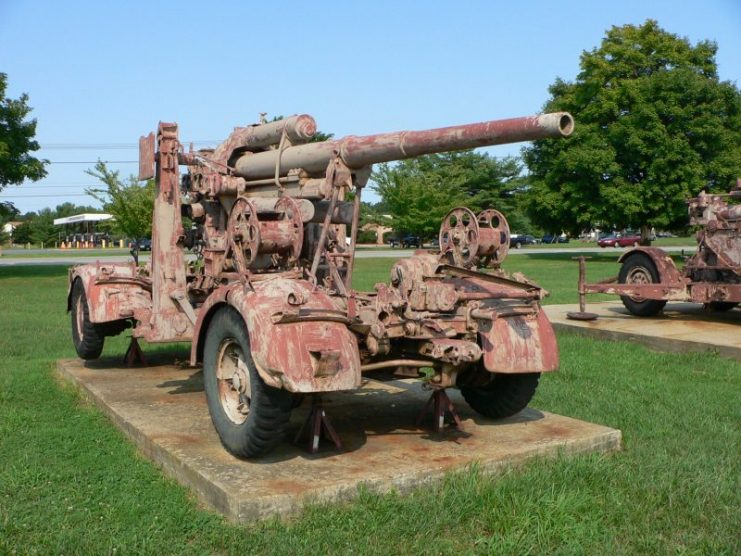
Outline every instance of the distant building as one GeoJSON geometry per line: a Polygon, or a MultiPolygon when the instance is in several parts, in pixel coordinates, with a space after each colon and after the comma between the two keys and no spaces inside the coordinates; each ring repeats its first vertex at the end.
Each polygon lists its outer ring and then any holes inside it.
{"type": "Polygon", "coordinates": [[[110,242],[110,238],[107,233],[98,231],[95,225],[99,222],[113,219],[112,215],[104,213],[97,214],[93,213],[86,213],[62,218],[56,218],[53,222],[55,226],[64,226],[64,230],[61,240],[65,243],[69,243],[76,246],[81,246],[89,247],[100,245],[103,241],[110,242]]]}
{"type": "Polygon", "coordinates": [[[10,221],[3,224],[2,230],[3,232],[8,234],[12,237],[13,233],[17,227],[24,223],[21,221],[10,221]]]}
{"type": "Polygon", "coordinates": [[[88,223],[88,227],[92,223],[113,219],[112,215],[104,213],[97,214],[89,213],[83,213],[85,214],[74,215],[72,216],[54,219],[54,225],[64,225],[82,223],[88,223]]]}

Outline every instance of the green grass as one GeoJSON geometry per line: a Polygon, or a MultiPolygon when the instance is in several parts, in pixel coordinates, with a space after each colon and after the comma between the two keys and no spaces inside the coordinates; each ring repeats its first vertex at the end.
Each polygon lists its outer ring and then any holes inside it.
{"type": "MultiPolygon", "coordinates": [[[[651,352],[635,344],[591,340],[560,333],[561,371],[544,376],[533,406],[622,429],[625,450],[612,455],[587,455],[536,461],[489,479],[473,468],[449,476],[443,485],[418,490],[406,497],[363,492],[353,504],[311,507],[297,520],[236,527],[200,507],[189,493],[146,461],[106,418],[53,376],[54,360],[74,356],[64,307],[66,271],[65,267],[0,267],[0,462],[0,553],[143,553],[398,554],[417,553],[545,554],[738,554],[740,533],[741,370],[738,363],[712,354],[681,355],[651,352]]],[[[566,257],[528,255],[509,259],[508,270],[523,270],[553,292],[552,300],[573,299],[576,265],[566,257]]],[[[357,287],[386,279],[392,260],[358,260],[357,287]]],[[[599,259],[589,275],[613,272],[614,259],[599,259]]],[[[121,355],[126,343],[121,337],[107,343],[104,355],[121,355]]]]}

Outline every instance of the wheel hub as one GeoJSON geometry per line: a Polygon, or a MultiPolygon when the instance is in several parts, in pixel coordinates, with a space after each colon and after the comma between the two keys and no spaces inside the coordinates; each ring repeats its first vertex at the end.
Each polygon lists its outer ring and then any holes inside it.
{"type": "Polygon", "coordinates": [[[223,341],[220,347],[216,363],[216,376],[220,403],[227,417],[235,424],[240,424],[245,421],[250,411],[251,391],[249,369],[245,361],[244,354],[240,346],[236,340],[229,338],[223,341]]]}
{"type": "MultiPolygon", "coordinates": [[[[643,267],[635,266],[626,277],[626,283],[629,284],[644,285],[653,283],[649,270],[643,267]]],[[[630,296],[631,299],[639,303],[645,301],[645,298],[637,296],[630,296]]]]}
{"type": "Polygon", "coordinates": [[[84,315],[83,311],[82,298],[78,297],[76,304],[75,319],[78,336],[82,337],[83,333],[84,321],[84,315]]]}

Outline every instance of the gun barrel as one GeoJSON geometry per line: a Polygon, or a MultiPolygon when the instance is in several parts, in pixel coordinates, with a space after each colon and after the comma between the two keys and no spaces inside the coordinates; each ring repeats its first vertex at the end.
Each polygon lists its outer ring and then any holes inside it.
{"type": "Polygon", "coordinates": [[[454,126],[421,131],[404,131],[365,136],[349,136],[339,140],[305,144],[287,148],[281,153],[275,150],[257,153],[246,153],[235,162],[235,174],[249,180],[263,179],[273,176],[279,155],[281,175],[289,169],[301,168],[311,176],[322,176],[330,160],[336,153],[350,169],[360,169],[376,163],[405,159],[427,154],[555,137],[568,137],[574,129],[574,118],[565,111],[540,115],[454,126]]]}

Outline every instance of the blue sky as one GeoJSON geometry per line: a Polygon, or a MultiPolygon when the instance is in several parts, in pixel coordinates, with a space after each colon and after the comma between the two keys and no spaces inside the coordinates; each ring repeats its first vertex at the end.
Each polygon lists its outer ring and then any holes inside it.
{"type": "MultiPolygon", "coordinates": [[[[23,212],[70,201],[80,204],[96,204],[90,197],[78,196],[95,181],[83,172],[94,164],[58,164],[75,161],[135,161],[137,137],[155,129],[158,120],[179,122],[182,142],[224,139],[234,126],[253,123],[261,112],[272,114],[312,113],[321,129],[337,136],[434,127],[538,113],[547,98],[547,88],[556,78],[575,79],[581,52],[596,47],[611,26],[657,19],[663,28],[695,42],[709,38],[720,45],[717,58],[721,79],[741,82],[741,0],[667,1],[456,1],[297,2],[139,1],[116,2],[0,0],[0,72],[8,73],[10,98],[28,92],[43,157],[53,162],[45,180],[3,190],[0,200],[12,201],[23,212]],[[75,145],[90,145],[84,149],[69,148],[75,145]]],[[[491,155],[517,154],[521,145],[492,148],[491,155]]],[[[136,172],[136,163],[110,164],[126,175],[136,172]]]]}

